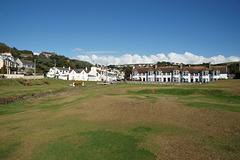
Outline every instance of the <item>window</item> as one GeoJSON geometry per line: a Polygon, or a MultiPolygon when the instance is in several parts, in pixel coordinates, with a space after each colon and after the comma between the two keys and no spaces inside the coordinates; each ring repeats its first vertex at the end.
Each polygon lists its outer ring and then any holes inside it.
{"type": "Polygon", "coordinates": [[[213,75],[217,75],[216,76],[220,75],[220,71],[216,70],[218,71],[213,71],[213,75]]]}
{"type": "Polygon", "coordinates": [[[153,75],[153,71],[148,71],[148,75],[153,75]]]}
{"type": "Polygon", "coordinates": [[[163,81],[166,82],[166,78],[164,78],[163,81]]]}
{"type": "Polygon", "coordinates": [[[183,76],[188,76],[188,71],[184,71],[183,74],[183,76]]]}
{"type": "Polygon", "coordinates": [[[191,73],[191,76],[194,76],[194,73],[191,73]]]}
{"type": "Polygon", "coordinates": [[[203,71],[203,75],[206,76],[208,75],[208,71],[203,71]]]}
{"type": "Polygon", "coordinates": [[[198,73],[195,73],[195,76],[198,76],[198,73]]]}
{"type": "Polygon", "coordinates": [[[179,73],[179,71],[178,70],[174,70],[173,73],[173,75],[178,75],[179,73]]]}
{"type": "Polygon", "coordinates": [[[169,77],[168,80],[169,83],[171,81],[169,77]]]}
{"type": "Polygon", "coordinates": [[[195,82],[198,82],[198,79],[195,79],[195,82]]]}

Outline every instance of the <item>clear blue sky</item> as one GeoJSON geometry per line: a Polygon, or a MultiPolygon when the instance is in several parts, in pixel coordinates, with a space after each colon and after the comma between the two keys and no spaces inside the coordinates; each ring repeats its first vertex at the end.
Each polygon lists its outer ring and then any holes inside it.
{"type": "Polygon", "coordinates": [[[173,52],[180,54],[187,52],[206,57],[216,56],[220,54],[226,57],[233,56],[239,57],[240,53],[240,0],[75,0],[77,1],[69,0],[64,1],[60,0],[2,0],[0,3],[1,8],[0,19],[0,41],[12,47],[23,49],[31,50],[38,53],[42,50],[49,51],[54,51],[60,55],[64,55],[70,58],[80,54],[89,55],[86,52],[98,51],[104,55],[108,55],[119,56],[125,54],[133,54],[146,55],[159,53],[163,53],[167,54],[173,52]],[[76,48],[82,48],[84,52],[72,52],[76,48]],[[108,51],[105,54],[101,51],[108,51]]]}

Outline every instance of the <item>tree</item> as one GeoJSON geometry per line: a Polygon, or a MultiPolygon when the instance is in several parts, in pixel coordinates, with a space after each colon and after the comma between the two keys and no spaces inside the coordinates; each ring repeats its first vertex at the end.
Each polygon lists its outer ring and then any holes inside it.
{"type": "Polygon", "coordinates": [[[0,53],[9,52],[10,52],[10,47],[3,43],[0,43],[0,53]]]}
{"type": "Polygon", "coordinates": [[[234,80],[235,79],[240,79],[240,71],[237,71],[235,74],[234,80]]]}
{"type": "Polygon", "coordinates": [[[123,68],[125,69],[123,69],[125,73],[125,77],[123,78],[127,79],[130,79],[130,75],[132,72],[132,70],[133,68],[129,66],[125,67],[123,68]]]}
{"type": "Polygon", "coordinates": [[[7,71],[5,63],[1,69],[1,74],[7,74],[7,71]]]}

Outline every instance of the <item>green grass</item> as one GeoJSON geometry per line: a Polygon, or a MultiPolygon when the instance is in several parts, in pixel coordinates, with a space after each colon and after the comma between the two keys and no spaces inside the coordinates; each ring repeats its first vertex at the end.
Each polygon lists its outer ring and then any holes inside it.
{"type": "Polygon", "coordinates": [[[17,142],[8,144],[7,146],[3,143],[0,142],[0,160],[4,160],[8,158],[15,150],[16,152],[16,150],[20,145],[22,143],[17,142]]]}
{"type": "Polygon", "coordinates": [[[216,138],[212,136],[206,136],[208,137],[197,138],[197,142],[198,141],[204,144],[213,146],[218,148],[222,150],[222,151],[229,152],[239,152],[240,150],[240,140],[234,141],[235,142],[230,142],[220,139],[216,138]]]}
{"type": "Polygon", "coordinates": [[[240,106],[235,106],[220,104],[209,103],[201,102],[189,102],[191,103],[186,103],[185,106],[197,108],[202,108],[211,109],[224,110],[234,112],[240,112],[240,106]]]}
{"type": "Polygon", "coordinates": [[[111,160],[115,159],[122,160],[138,160],[140,159],[151,160],[155,159],[155,155],[149,151],[145,149],[141,149],[137,146],[140,141],[133,136],[124,134],[117,132],[107,131],[101,130],[103,131],[97,131],[81,132],[77,134],[73,141],[71,136],[67,137],[61,137],[56,141],[50,144],[43,145],[40,153],[34,160],[55,160],[53,159],[59,160],[63,159],[80,160],[100,160],[98,159],[105,160],[111,160]]]}
{"type": "MultiPolygon", "coordinates": [[[[9,96],[23,95],[28,94],[42,92],[52,91],[62,89],[71,88],[73,88],[69,85],[73,83],[73,81],[55,80],[51,79],[47,79],[50,83],[49,85],[44,83],[45,80],[46,82],[46,79],[42,79],[40,80],[29,80],[32,84],[32,86],[25,86],[21,84],[16,80],[1,80],[0,83],[1,88],[0,92],[0,96],[4,97],[9,96]],[[37,84],[42,84],[40,85],[35,85],[37,84]]],[[[96,82],[88,82],[88,81],[84,83],[85,85],[86,86],[96,85],[96,82]]]]}
{"type": "MultiPolygon", "coordinates": [[[[228,103],[236,104],[240,104],[240,96],[232,94],[222,90],[218,90],[214,89],[215,90],[205,89],[180,89],[176,88],[178,89],[154,89],[155,91],[154,95],[171,95],[176,96],[187,99],[187,98],[192,97],[196,98],[199,97],[198,99],[205,99],[208,101],[212,101],[228,103]]],[[[152,90],[150,89],[144,89],[146,90],[132,91],[128,91],[128,94],[133,95],[137,95],[152,94],[152,90]]]]}
{"type": "Polygon", "coordinates": [[[13,103],[2,105],[0,105],[0,115],[11,114],[13,114],[23,112],[27,109],[31,109],[31,107],[26,104],[28,104],[31,102],[27,101],[22,101],[20,102],[13,103]]]}
{"type": "MultiPolygon", "coordinates": [[[[239,128],[233,126],[235,119],[238,120],[237,114],[229,112],[225,114],[224,118],[230,118],[222,129],[218,126],[219,122],[214,122],[222,116],[222,112],[216,111],[212,111],[213,115],[209,115],[209,121],[199,121],[206,126],[200,126],[195,122],[196,118],[183,113],[177,117],[172,117],[169,112],[176,113],[166,106],[155,111],[150,109],[158,106],[159,101],[165,101],[161,104],[175,104],[181,108],[183,103],[189,106],[184,108],[188,114],[192,110],[187,107],[205,108],[216,110],[226,110],[234,112],[239,112],[237,104],[231,105],[227,105],[233,103],[238,103],[238,96],[229,93],[220,89],[195,88],[165,87],[161,89],[156,87],[154,97],[152,98],[151,88],[146,85],[144,89],[140,91],[130,91],[123,93],[127,90],[138,90],[137,85],[122,85],[103,86],[73,91],[62,94],[28,100],[4,105],[0,105],[0,159],[27,159],[32,160],[77,159],[93,159],[110,160],[114,159],[133,160],[161,159],[167,149],[172,149],[170,145],[189,143],[189,147],[183,146],[180,151],[185,159],[183,150],[189,153],[188,149],[202,155],[199,159],[203,159],[205,152],[209,153],[214,150],[211,159],[216,159],[216,154],[223,154],[222,159],[230,159],[238,156],[240,149],[240,142],[237,133],[239,128]],[[140,104],[139,100],[145,100],[144,104],[152,107],[135,107],[132,110],[131,105],[136,103],[140,104]],[[173,103],[168,103],[170,97],[177,101],[173,103]],[[211,101],[211,103],[195,102],[199,100],[211,101]],[[225,129],[229,130],[231,134],[225,135],[225,129]],[[193,96],[195,103],[190,100],[193,96]],[[209,151],[203,152],[205,147],[209,151]],[[189,123],[184,123],[187,121],[192,121],[189,123]],[[227,104],[215,103],[222,102],[227,104]],[[141,118],[144,114],[148,115],[141,118]],[[108,99],[109,103],[105,103],[108,99]],[[197,147],[196,151],[193,147],[197,147]]],[[[55,87],[65,85],[64,81],[61,85],[57,84],[55,87]]],[[[22,93],[26,86],[19,86],[19,88],[23,88],[22,93]]],[[[8,86],[9,90],[13,89],[8,86]]]]}

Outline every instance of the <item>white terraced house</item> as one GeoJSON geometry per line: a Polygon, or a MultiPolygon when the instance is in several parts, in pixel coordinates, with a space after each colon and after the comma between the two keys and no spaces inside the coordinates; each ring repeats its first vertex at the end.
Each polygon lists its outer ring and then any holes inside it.
{"type": "Polygon", "coordinates": [[[139,67],[133,68],[132,73],[130,77],[133,80],[140,81],[171,82],[193,82],[191,83],[200,82],[204,83],[207,82],[216,81],[220,79],[228,79],[227,72],[227,66],[211,66],[209,63],[209,67],[202,66],[186,67],[179,67],[175,66],[167,67],[157,67],[155,64],[155,68],[151,67],[139,67]]]}
{"type": "Polygon", "coordinates": [[[75,70],[71,70],[69,74],[69,80],[86,81],[88,80],[88,75],[85,70],[81,69],[73,69],[75,70]]]}
{"type": "Polygon", "coordinates": [[[65,80],[69,80],[70,66],[69,68],[61,67],[52,67],[54,68],[50,68],[49,72],[45,75],[49,78],[53,78],[65,80]]]}

